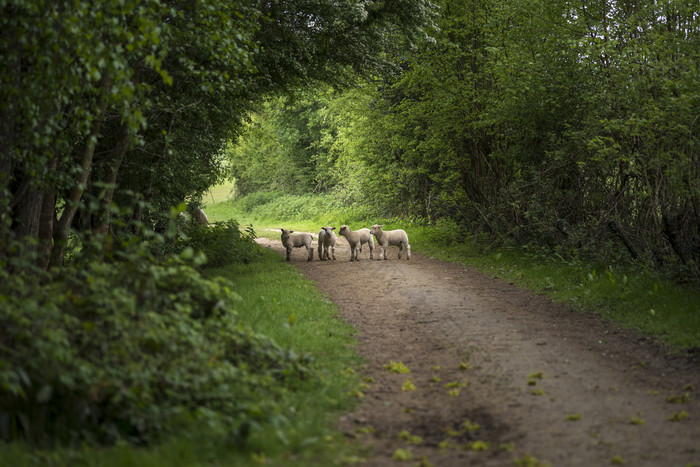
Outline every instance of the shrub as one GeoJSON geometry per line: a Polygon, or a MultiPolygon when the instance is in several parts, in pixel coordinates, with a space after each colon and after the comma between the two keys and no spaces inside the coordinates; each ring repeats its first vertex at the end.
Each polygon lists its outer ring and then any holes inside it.
{"type": "Polygon", "coordinates": [[[464,243],[466,238],[468,237],[468,232],[454,221],[446,218],[440,218],[435,221],[434,225],[425,227],[427,236],[430,241],[443,245],[449,246],[460,243],[464,243]]]}
{"type": "Polygon", "coordinates": [[[112,443],[120,439],[135,443],[148,443],[178,420],[206,417],[210,423],[222,427],[232,439],[241,439],[258,424],[284,416],[284,411],[274,403],[285,388],[313,375],[308,358],[285,351],[269,339],[238,324],[235,311],[237,296],[223,279],[206,280],[182,258],[196,256],[189,250],[165,264],[156,265],[146,257],[134,257],[132,261],[112,264],[93,263],[80,270],[71,268],[50,281],[38,281],[38,276],[12,274],[1,264],[0,274],[0,436],[6,440],[22,438],[39,445],[80,442],[112,443]]]}
{"type": "Polygon", "coordinates": [[[209,226],[193,223],[188,223],[182,228],[180,237],[174,242],[173,251],[179,253],[191,248],[204,254],[207,260],[206,265],[210,267],[221,266],[232,263],[242,263],[247,264],[254,258],[259,255],[259,249],[254,240],[256,235],[251,225],[244,232],[240,231],[238,223],[234,220],[228,220],[224,222],[209,226]]]}

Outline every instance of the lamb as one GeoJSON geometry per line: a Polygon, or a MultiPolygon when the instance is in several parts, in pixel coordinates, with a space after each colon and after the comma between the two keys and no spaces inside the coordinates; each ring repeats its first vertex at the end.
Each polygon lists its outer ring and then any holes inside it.
{"type": "Polygon", "coordinates": [[[362,249],[362,244],[367,243],[370,249],[370,259],[373,259],[374,241],[369,229],[365,228],[355,231],[351,231],[347,225],[340,226],[339,234],[345,237],[350,245],[351,249],[351,257],[349,261],[358,260],[358,256],[362,249]]]}
{"type": "Polygon", "coordinates": [[[398,258],[401,258],[403,249],[405,248],[407,253],[407,260],[410,260],[411,253],[407,235],[405,231],[400,229],[389,231],[383,231],[382,228],[385,225],[376,225],[376,224],[371,227],[371,232],[376,238],[380,248],[380,252],[378,260],[382,260],[382,256],[386,261],[388,258],[388,246],[393,245],[398,245],[399,249],[398,258]]]}
{"type": "Polygon", "coordinates": [[[201,207],[196,207],[195,210],[194,215],[194,219],[198,224],[205,225],[209,225],[208,217],[201,207]]]}
{"type": "Polygon", "coordinates": [[[290,261],[291,252],[293,248],[306,247],[308,254],[308,261],[312,261],[313,255],[313,249],[311,246],[313,240],[313,236],[311,234],[303,233],[291,236],[289,235],[294,232],[293,230],[281,229],[281,240],[286,250],[286,260],[290,261]]]}
{"type": "Polygon", "coordinates": [[[335,227],[326,226],[328,227],[322,227],[319,233],[318,238],[318,252],[320,260],[331,260],[331,255],[329,255],[329,248],[332,253],[332,260],[336,260],[335,253],[335,246],[337,241],[337,237],[333,230],[335,230],[335,227]]]}

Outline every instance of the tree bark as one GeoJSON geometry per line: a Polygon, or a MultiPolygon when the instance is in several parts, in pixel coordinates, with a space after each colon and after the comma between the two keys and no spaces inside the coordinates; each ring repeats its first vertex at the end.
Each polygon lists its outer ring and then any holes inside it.
{"type": "Polygon", "coordinates": [[[9,153],[0,153],[0,258],[6,255],[8,244],[12,234],[8,226],[11,209],[10,208],[11,201],[9,194],[9,186],[12,168],[12,162],[9,157],[9,153]]]}
{"type": "Polygon", "coordinates": [[[633,244],[631,240],[621,231],[617,224],[614,220],[609,220],[607,225],[611,232],[618,237],[632,257],[633,259],[638,260],[640,256],[633,244]]]}
{"type": "MultiPolygon", "coordinates": [[[[16,213],[16,220],[17,224],[14,229],[19,240],[28,237],[35,239],[39,236],[41,212],[42,206],[42,191],[36,187],[30,186],[19,200],[15,209],[16,213]]],[[[36,251],[36,245],[31,243],[27,243],[27,247],[36,251]]]]}
{"type": "MultiPolygon", "coordinates": [[[[56,203],[55,185],[47,183],[44,188],[42,197],[38,236],[39,242],[39,253],[40,267],[45,270],[49,268],[53,241],[53,232],[56,215],[55,207],[56,203]]],[[[55,173],[58,161],[58,157],[54,157],[51,161],[49,169],[51,174],[55,173]]]]}
{"type": "Polygon", "coordinates": [[[53,237],[54,241],[50,262],[50,266],[61,266],[63,263],[67,241],[71,224],[77,210],[78,206],[77,204],[81,198],[89,180],[92,167],[94,153],[97,140],[100,134],[103,123],[102,120],[106,112],[107,104],[106,94],[108,93],[111,81],[107,76],[102,80],[102,93],[98,111],[93,128],[88,136],[86,145],[81,162],[82,173],[70,192],[63,212],[57,223],[53,237]]]}
{"type": "Polygon", "coordinates": [[[130,141],[130,137],[127,126],[123,125],[117,144],[111,152],[107,177],[103,182],[107,185],[107,187],[100,203],[101,209],[97,217],[96,227],[93,232],[100,234],[105,234],[109,231],[111,218],[109,207],[113,201],[116,187],[116,182],[119,170],[129,146],[130,141]]]}

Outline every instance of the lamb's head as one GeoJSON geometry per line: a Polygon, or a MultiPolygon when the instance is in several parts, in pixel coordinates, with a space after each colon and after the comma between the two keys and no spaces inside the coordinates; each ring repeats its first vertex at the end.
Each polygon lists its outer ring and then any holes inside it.
{"type": "Polygon", "coordinates": [[[289,230],[282,228],[281,231],[281,237],[283,241],[289,238],[290,234],[294,232],[293,230],[289,230]]]}
{"type": "Polygon", "coordinates": [[[346,225],[342,225],[339,230],[339,234],[344,236],[348,234],[350,231],[349,227],[346,225]]]}
{"type": "Polygon", "coordinates": [[[382,227],[383,229],[384,225],[375,225],[377,224],[373,225],[372,226],[370,230],[370,231],[372,235],[376,236],[382,232],[382,227]]]}
{"type": "Polygon", "coordinates": [[[335,231],[335,227],[327,226],[326,227],[322,227],[321,230],[324,230],[326,234],[330,236],[330,235],[334,229],[335,231]]]}

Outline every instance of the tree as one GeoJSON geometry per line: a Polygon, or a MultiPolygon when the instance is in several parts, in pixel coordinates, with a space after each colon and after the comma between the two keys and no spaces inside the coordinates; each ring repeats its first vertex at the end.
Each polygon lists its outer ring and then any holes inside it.
{"type": "Polygon", "coordinates": [[[130,220],[148,228],[154,227],[160,212],[186,199],[196,201],[209,185],[222,176],[222,147],[239,130],[245,114],[265,96],[315,80],[341,81],[352,73],[391,69],[391,58],[382,58],[399,33],[416,38],[431,17],[431,4],[426,0],[392,1],[380,3],[281,1],[261,3],[256,1],[170,0],[83,2],[15,1],[2,3],[0,47],[2,54],[0,110],[3,121],[0,173],[0,251],[7,256],[12,240],[40,238],[43,264],[62,265],[69,232],[111,238],[130,220]]]}
{"type": "Polygon", "coordinates": [[[325,92],[304,99],[319,102],[285,124],[308,131],[284,147],[298,143],[310,153],[323,154],[343,176],[333,180],[333,189],[340,193],[360,188],[363,200],[395,216],[409,213],[432,220],[446,217],[473,231],[493,233],[494,238],[541,245],[572,255],[589,254],[617,262],[630,259],[660,268],[670,267],[683,278],[700,278],[700,241],[698,139],[700,38],[698,13],[691,2],[685,0],[643,1],[531,0],[476,0],[465,2],[441,0],[435,25],[426,38],[399,48],[400,70],[377,77],[363,88],[363,98],[349,102],[354,90],[330,96],[325,92]]]}

